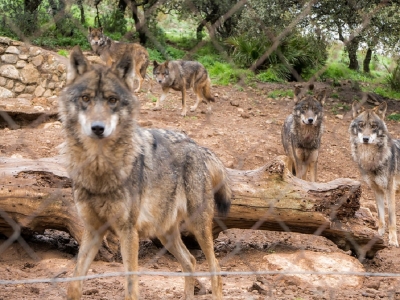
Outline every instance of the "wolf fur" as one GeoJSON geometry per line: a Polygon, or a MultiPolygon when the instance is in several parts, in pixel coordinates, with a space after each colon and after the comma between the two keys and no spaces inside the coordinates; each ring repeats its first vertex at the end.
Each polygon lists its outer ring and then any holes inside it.
{"type": "MultiPolygon", "coordinates": [[[[184,223],[185,229],[193,233],[205,255],[209,265],[210,272],[215,272],[211,277],[213,298],[222,299],[222,286],[221,277],[217,274],[220,270],[213,248],[212,227],[214,208],[222,215],[226,215],[230,208],[231,190],[227,173],[221,161],[209,149],[199,146],[183,133],[159,129],[145,129],[138,126],[135,117],[139,109],[139,101],[133,94],[127,76],[133,66],[131,53],[126,53],[110,68],[104,65],[90,65],[77,45],[73,50],[70,57],[70,65],[67,72],[67,83],[59,102],[59,112],[66,140],[63,151],[66,157],[68,174],[73,181],[73,195],[78,212],[84,223],[84,233],[77,260],[74,276],[85,276],[98,250],[105,232],[109,229],[116,233],[119,237],[124,267],[127,272],[138,271],[138,255],[139,237],[157,237],[181,264],[183,272],[194,272],[196,261],[182,242],[180,234],[180,226],[184,223]]],[[[138,275],[128,275],[126,279],[125,299],[138,299],[138,275]]],[[[72,281],[68,287],[67,299],[80,299],[82,292],[82,281],[72,281]]],[[[192,299],[194,294],[194,278],[185,276],[184,299],[192,299]]]]}
{"type": "Polygon", "coordinates": [[[132,81],[129,81],[129,85],[133,87],[135,78],[138,82],[138,86],[133,92],[139,92],[141,88],[143,81],[146,77],[146,73],[149,62],[149,56],[148,52],[144,47],[137,43],[123,43],[115,41],[105,35],[104,35],[102,27],[98,28],[93,28],[89,27],[88,39],[92,49],[106,64],[107,66],[111,67],[113,63],[125,53],[130,53],[134,64],[131,74],[128,74],[132,81]]]}
{"type": "Polygon", "coordinates": [[[195,111],[201,99],[204,98],[208,105],[208,110],[211,110],[210,102],[214,102],[216,100],[211,95],[210,87],[211,85],[211,81],[205,68],[201,63],[194,61],[177,60],[173,61],[167,61],[160,64],[156,61],[153,62],[154,67],[152,72],[157,83],[161,84],[162,90],[163,91],[161,96],[157,101],[155,110],[161,110],[160,103],[164,101],[168,93],[171,88],[182,93],[182,116],[186,116],[187,111],[186,106],[186,90],[192,87],[196,95],[196,102],[190,109],[191,112],[195,111]]]}
{"type": "Polygon", "coordinates": [[[379,235],[383,235],[385,231],[385,201],[387,202],[389,218],[389,245],[398,247],[396,228],[395,194],[400,182],[400,140],[392,139],[388,131],[384,119],[387,108],[386,101],[371,109],[365,109],[354,102],[352,106],[353,119],[349,127],[352,156],[359,168],[365,181],[371,187],[375,194],[376,203],[378,214],[378,231],[379,235]]]}
{"type": "MultiPolygon", "coordinates": [[[[323,105],[325,101],[326,94],[325,90],[315,96],[309,94],[303,89],[296,87],[294,91],[294,105],[292,114],[288,116],[283,125],[281,136],[283,146],[285,152],[288,157],[288,168],[293,174],[306,181],[307,170],[310,172],[310,181],[315,182],[317,179],[317,163],[323,128],[323,105]]],[[[308,90],[313,90],[314,86],[311,84],[308,90]]]]}

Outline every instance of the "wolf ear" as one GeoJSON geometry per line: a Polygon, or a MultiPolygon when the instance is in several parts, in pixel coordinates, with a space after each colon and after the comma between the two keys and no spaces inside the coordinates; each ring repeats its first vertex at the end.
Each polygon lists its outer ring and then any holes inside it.
{"type": "Polygon", "coordinates": [[[88,27],[88,33],[90,34],[92,30],[92,27],[88,27]]]}
{"type": "Polygon", "coordinates": [[[153,66],[155,67],[159,66],[158,62],[155,60],[153,62],[153,66]]]}
{"type": "Polygon", "coordinates": [[[132,73],[134,70],[134,63],[132,60],[132,55],[131,55],[127,52],[125,52],[122,57],[122,58],[115,62],[112,67],[112,71],[122,80],[126,83],[131,91],[134,91],[133,87],[134,85],[132,73]]]}
{"type": "Polygon", "coordinates": [[[66,85],[71,83],[79,76],[87,72],[92,69],[92,67],[90,63],[83,54],[79,46],[75,46],[72,50],[70,57],[69,65],[67,69],[66,81],[66,85]]]}
{"type": "Polygon", "coordinates": [[[360,104],[356,101],[355,100],[352,104],[352,114],[353,118],[355,118],[365,110],[365,108],[359,105],[360,104]]]}
{"type": "Polygon", "coordinates": [[[294,90],[294,101],[296,104],[299,100],[299,97],[297,96],[299,96],[301,92],[301,88],[298,86],[296,86],[294,90]]]}
{"type": "Polygon", "coordinates": [[[382,119],[386,118],[385,117],[385,116],[387,109],[387,104],[385,101],[383,102],[378,106],[377,106],[373,109],[376,114],[382,119]]]}

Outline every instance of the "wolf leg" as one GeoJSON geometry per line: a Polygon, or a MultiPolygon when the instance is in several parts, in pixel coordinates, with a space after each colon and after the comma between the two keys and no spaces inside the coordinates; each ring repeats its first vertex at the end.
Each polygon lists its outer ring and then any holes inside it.
{"type": "MultiPolygon", "coordinates": [[[[121,255],[122,255],[125,272],[129,272],[138,271],[138,261],[139,241],[139,237],[137,231],[133,228],[128,226],[118,232],[120,240],[121,246],[121,255]]],[[[138,275],[127,275],[125,283],[125,300],[130,300],[139,299],[138,275]]]]}
{"type": "Polygon", "coordinates": [[[140,91],[141,89],[142,83],[144,78],[142,76],[140,71],[141,67],[141,65],[136,62],[135,63],[135,78],[138,82],[138,87],[133,91],[136,93],[140,91]]]}
{"type": "Polygon", "coordinates": [[[211,276],[212,292],[212,298],[218,300],[222,299],[222,281],[221,276],[216,274],[220,272],[219,264],[215,256],[213,242],[211,222],[207,222],[201,215],[199,218],[203,219],[203,224],[193,224],[193,232],[201,248],[205,255],[207,261],[209,265],[209,271],[214,274],[211,276]]]}
{"type": "MultiPolygon", "coordinates": [[[[79,250],[77,262],[73,276],[74,277],[78,277],[85,276],[87,273],[90,265],[96,255],[101,244],[102,240],[104,236],[104,231],[99,232],[99,231],[93,228],[87,229],[85,228],[81,244],[79,250]]],[[[69,284],[67,294],[67,299],[70,300],[80,299],[82,292],[82,280],[78,281],[73,281],[69,284]]]]}
{"type": "Polygon", "coordinates": [[[162,89],[162,93],[159,99],[157,100],[156,105],[154,109],[155,110],[161,110],[161,106],[160,105],[165,99],[169,91],[169,88],[167,87],[163,87],[162,89]]]}
{"type": "Polygon", "coordinates": [[[195,86],[194,89],[196,96],[196,101],[194,105],[190,107],[190,111],[193,112],[197,109],[198,105],[200,102],[200,101],[203,97],[202,88],[197,86],[195,86]]]}
{"type": "Polygon", "coordinates": [[[381,237],[385,232],[385,206],[384,201],[386,194],[385,196],[386,193],[380,189],[381,188],[375,185],[371,188],[374,190],[375,194],[376,205],[378,214],[378,233],[381,237]]]}
{"type": "MultiPolygon", "coordinates": [[[[190,253],[182,241],[178,227],[175,227],[171,232],[166,235],[162,235],[158,236],[158,238],[166,248],[170,252],[171,252],[181,265],[184,272],[193,273],[195,269],[196,261],[194,257],[190,253]]],[[[191,276],[185,276],[185,285],[184,292],[186,300],[193,299],[194,295],[194,278],[191,276]]]]}
{"type": "Polygon", "coordinates": [[[395,206],[396,202],[395,197],[396,191],[393,181],[389,186],[387,194],[388,211],[389,217],[389,245],[399,247],[398,241],[397,238],[397,234],[396,229],[397,231],[396,224],[396,208],[395,206]]]}
{"type": "Polygon", "coordinates": [[[186,106],[186,96],[187,98],[186,91],[186,84],[184,81],[182,91],[182,110],[181,114],[182,116],[186,116],[187,111],[186,106]]]}

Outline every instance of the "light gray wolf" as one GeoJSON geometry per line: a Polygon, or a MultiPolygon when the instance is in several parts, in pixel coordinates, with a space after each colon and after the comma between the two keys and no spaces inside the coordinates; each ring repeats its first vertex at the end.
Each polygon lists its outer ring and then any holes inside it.
{"type": "Polygon", "coordinates": [[[380,105],[370,109],[366,109],[354,102],[352,106],[353,119],[349,127],[350,138],[352,157],[357,164],[364,179],[374,192],[375,196],[378,215],[378,231],[379,235],[383,235],[385,231],[385,202],[387,202],[389,218],[389,245],[398,247],[396,228],[395,194],[400,182],[400,140],[393,139],[390,135],[384,120],[387,108],[386,102],[382,102],[380,105]]]}
{"type": "Polygon", "coordinates": [[[103,28],[93,28],[89,27],[88,32],[88,39],[92,49],[109,67],[120,57],[125,53],[131,53],[134,64],[134,67],[128,77],[133,79],[129,83],[132,87],[134,84],[134,80],[138,80],[138,86],[133,92],[139,92],[141,88],[143,81],[146,77],[146,73],[149,62],[149,54],[145,47],[137,43],[123,43],[115,41],[103,34],[103,28]]]}
{"type": "Polygon", "coordinates": [[[166,61],[160,64],[156,61],[153,62],[154,67],[152,72],[157,83],[161,84],[162,90],[162,94],[156,104],[155,110],[161,110],[160,103],[165,100],[168,93],[171,88],[182,93],[182,116],[186,116],[187,111],[186,106],[186,90],[192,87],[196,95],[196,102],[190,109],[192,112],[196,110],[201,99],[207,103],[208,103],[208,110],[211,110],[210,102],[214,102],[215,100],[210,91],[211,81],[205,68],[201,63],[195,61],[176,60],[172,61],[166,61]]]}
{"type": "MultiPolygon", "coordinates": [[[[315,182],[317,179],[317,164],[323,129],[323,106],[326,96],[326,89],[315,95],[310,94],[306,90],[299,87],[295,87],[294,94],[294,103],[293,112],[286,119],[283,125],[281,136],[283,147],[288,159],[288,169],[295,175],[305,181],[308,170],[310,174],[310,181],[315,182]]],[[[314,86],[310,83],[309,90],[313,90],[314,86]]]]}
{"type": "MultiPolygon", "coordinates": [[[[211,276],[213,298],[222,299],[222,281],[218,273],[220,268],[213,249],[212,225],[215,208],[221,216],[227,214],[230,208],[231,190],[227,173],[222,163],[212,151],[198,145],[183,133],[159,129],[145,129],[138,126],[135,120],[139,110],[139,102],[132,92],[127,75],[134,66],[131,53],[126,53],[110,67],[100,64],[90,64],[77,45],[71,53],[67,76],[67,83],[59,101],[59,113],[66,141],[62,151],[66,158],[66,167],[73,184],[73,195],[78,212],[84,223],[84,232],[79,251],[74,276],[84,276],[96,254],[107,229],[112,230],[119,238],[124,267],[127,272],[137,271],[139,238],[146,237],[157,237],[182,265],[183,272],[194,272],[196,261],[183,243],[180,234],[181,226],[193,233],[205,255],[208,263],[211,276]]],[[[139,294],[138,289],[138,274],[126,276],[125,299],[137,299],[139,294]]],[[[72,281],[67,292],[67,299],[79,299],[82,293],[82,281],[72,281]]],[[[185,277],[184,299],[192,299],[194,292],[194,277],[185,277]]]]}

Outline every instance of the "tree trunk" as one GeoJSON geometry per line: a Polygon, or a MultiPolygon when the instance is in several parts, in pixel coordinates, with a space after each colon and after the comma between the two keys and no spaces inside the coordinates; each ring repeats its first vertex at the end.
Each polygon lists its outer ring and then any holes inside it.
{"type": "MultiPolygon", "coordinates": [[[[359,197],[361,193],[360,182],[349,179],[338,179],[325,183],[313,183],[304,181],[293,176],[286,167],[286,157],[280,156],[270,163],[259,169],[250,171],[228,170],[232,180],[233,196],[231,210],[227,217],[221,218],[216,215],[212,233],[217,236],[219,232],[228,228],[256,229],[305,233],[324,236],[337,244],[340,248],[353,251],[362,256],[372,257],[376,251],[386,246],[381,238],[376,236],[374,221],[366,209],[360,209],[359,197]]],[[[71,188],[72,184],[61,164],[62,157],[55,157],[35,160],[8,158],[0,158],[0,232],[11,237],[15,231],[30,232],[42,232],[46,229],[56,229],[69,232],[79,243],[82,237],[83,225],[77,213],[72,197],[71,188]]],[[[118,240],[110,233],[102,250],[106,258],[117,254],[118,240]]]]}
{"type": "Polygon", "coordinates": [[[139,41],[141,45],[145,45],[147,41],[147,37],[145,27],[146,18],[144,18],[143,24],[141,21],[138,14],[138,6],[137,8],[136,3],[133,2],[132,5],[132,18],[134,19],[136,32],[138,33],[139,37],[139,41]]]}
{"type": "Polygon", "coordinates": [[[370,64],[372,57],[372,49],[370,48],[368,48],[366,54],[366,55],[363,62],[363,70],[364,72],[369,74],[370,72],[370,64]]]}
{"type": "Polygon", "coordinates": [[[349,69],[354,70],[359,70],[359,66],[357,58],[357,52],[359,43],[357,39],[358,38],[353,38],[352,40],[348,41],[346,48],[348,52],[349,60],[349,69]]]}
{"type": "Polygon", "coordinates": [[[85,14],[83,4],[83,0],[77,0],[77,4],[79,8],[80,12],[80,21],[83,26],[85,23],[85,14]]]}

